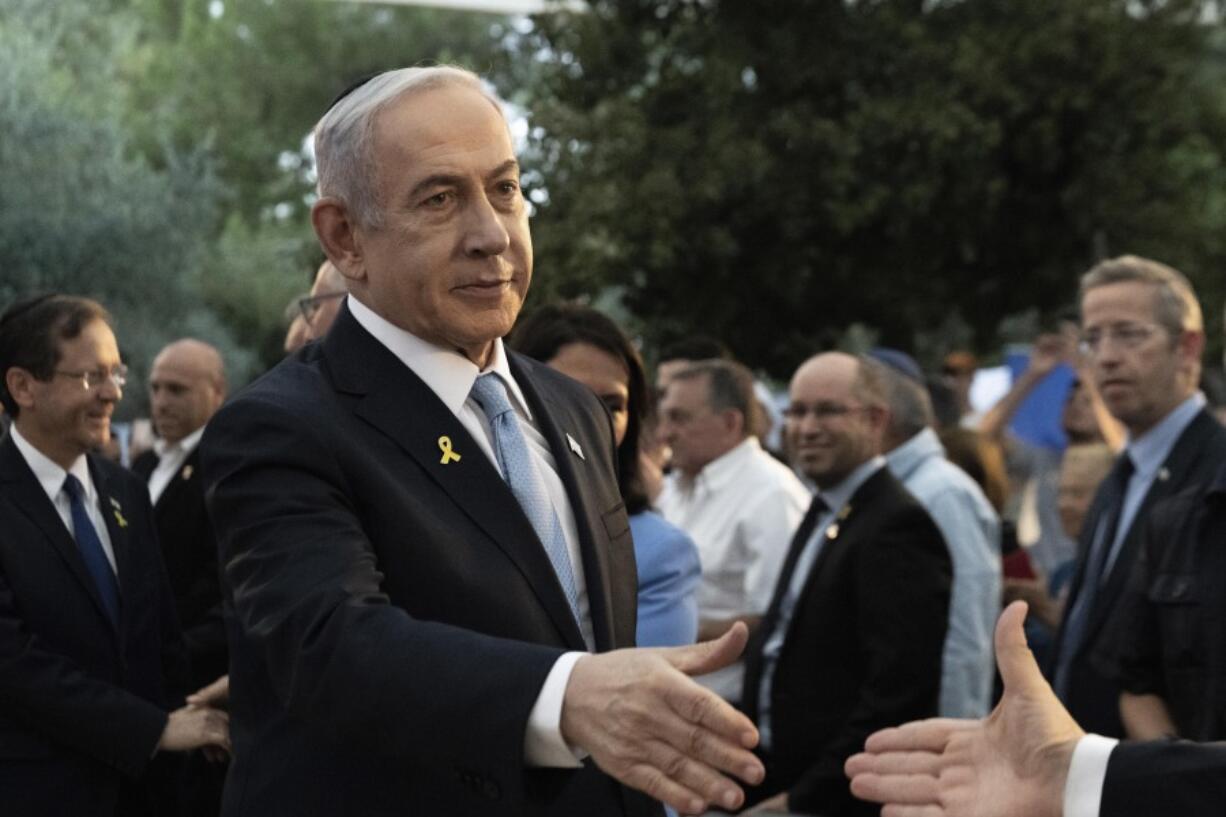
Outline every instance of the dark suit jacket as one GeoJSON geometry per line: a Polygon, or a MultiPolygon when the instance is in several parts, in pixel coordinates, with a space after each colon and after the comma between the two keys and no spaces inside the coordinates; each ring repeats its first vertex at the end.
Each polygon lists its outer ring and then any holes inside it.
{"type": "MultiPolygon", "coordinates": [[[[1120,688],[1100,656],[1110,629],[1106,626],[1114,617],[1136,560],[1145,520],[1156,503],[1179,492],[1211,481],[1217,469],[1226,458],[1226,431],[1207,411],[1201,411],[1181,434],[1164,463],[1165,478],[1156,478],[1137,511],[1125,536],[1108,580],[1098,591],[1086,627],[1085,638],[1070,666],[1065,706],[1086,731],[1119,738],[1123,733],[1118,704],[1120,688]]],[[[1097,494],[1085,519],[1079,543],[1078,560],[1065,610],[1070,612],[1084,583],[1089,550],[1099,520],[1109,509],[1111,498],[1104,484],[1097,494]]],[[[1054,642],[1049,670],[1053,670],[1061,649],[1065,629],[1063,623],[1054,642]]]]}
{"type": "Polygon", "coordinates": [[[1226,743],[1200,744],[1179,741],[1165,742],[1121,743],[1112,751],[1108,765],[1100,807],[1100,817],[1156,817],[1161,814],[1176,817],[1220,817],[1226,802],[1226,743]]]}
{"type": "MultiPolygon", "coordinates": [[[[774,788],[787,791],[790,810],[827,815],[876,815],[880,807],[853,798],[842,768],[847,758],[863,748],[865,738],[874,730],[937,714],[943,644],[947,630],[952,568],[945,542],[929,515],[884,466],[861,485],[849,503],[850,512],[838,522],[838,536],[826,539],[806,581],[785,637],[771,687],[771,744],[767,771],[774,788]]],[[[768,611],[747,651],[744,704],[748,716],[757,721],[764,644],[774,630],[782,598],[816,520],[810,512],[794,538],[768,611]]]]}
{"type": "MultiPolygon", "coordinates": [[[[205,503],[203,481],[200,465],[200,449],[198,444],[186,458],[183,465],[167,485],[154,507],[154,517],[179,620],[191,663],[193,688],[199,688],[227,672],[228,666],[225,629],[222,617],[220,584],[216,541],[205,503]]],[[[156,453],[147,450],[132,465],[132,470],[147,482],[159,462],[156,453]]]]}
{"type": "Polygon", "coordinates": [[[123,790],[144,773],[168,717],[167,677],[182,683],[183,656],[145,485],[123,469],[91,456],[89,464],[116,557],[121,600],[121,622],[118,631],[110,624],[74,540],[10,437],[0,443],[0,810],[5,815],[112,815],[123,790]]]}
{"type": "MultiPolygon", "coordinates": [[[[583,641],[547,555],[506,483],[462,424],[420,379],[359,325],[346,308],[323,341],[305,347],[232,400],[209,424],[202,446],[210,507],[220,546],[231,650],[233,762],[223,807],[225,815],[609,815],[658,813],[658,806],[627,791],[590,765],[578,771],[527,769],[523,760],[526,719],[555,660],[566,650],[584,650],[583,641]],[[462,460],[442,463],[440,438],[447,436],[462,460]]],[[[611,421],[590,391],[532,361],[512,354],[511,367],[552,450],[576,515],[597,646],[600,651],[634,644],[636,596],[635,565],[627,518],[616,486],[611,421]],[[579,444],[583,458],[570,450],[567,433],[579,444]]]]}
{"type": "Polygon", "coordinates": [[[1164,699],[1180,737],[1198,741],[1226,739],[1226,467],[1210,485],[1183,492],[1156,505],[1144,526],[1144,534],[1134,569],[1114,623],[1104,662],[1124,690],[1136,694],[1154,694],[1164,699]]]}

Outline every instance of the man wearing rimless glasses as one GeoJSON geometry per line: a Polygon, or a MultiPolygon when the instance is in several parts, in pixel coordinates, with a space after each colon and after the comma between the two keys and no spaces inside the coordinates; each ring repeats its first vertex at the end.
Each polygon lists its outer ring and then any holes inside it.
{"type": "Polygon", "coordinates": [[[1135,255],[1105,260],[1085,274],[1081,283],[1082,352],[1088,357],[1090,372],[1109,411],[1128,431],[1128,444],[1097,493],[1083,525],[1078,560],[1049,672],[1056,694],[1077,721],[1088,730],[1111,737],[1121,737],[1120,684],[1113,676],[1114,649],[1110,634],[1121,610],[1120,603],[1141,547],[1143,524],[1158,501],[1210,481],[1226,454],[1226,432],[1205,409],[1205,398],[1197,389],[1205,338],[1200,307],[1188,279],[1168,266],[1135,255]]]}
{"type": "Polygon", "coordinates": [[[147,490],[137,478],[91,452],[109,441],[111,416],[127,378],[106,311],[92,300],[52,295],[13,306],[0,319],[0,398],[14,422],[10,436],[0,444],[0,631],[0,799],[6,815],[143,815],[152,813],[146,770],[156,752],[229,745],[226,715],[210,709],[184,707],[171,711],[174,692],[183,693],[185,663],[170,591],[158,547],[147,490]]]}

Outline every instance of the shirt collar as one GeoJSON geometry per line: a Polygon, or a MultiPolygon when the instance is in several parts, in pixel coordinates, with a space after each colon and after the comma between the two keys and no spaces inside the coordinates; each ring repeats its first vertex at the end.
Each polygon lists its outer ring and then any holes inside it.
{"type": "Polygon", "coordinates": [[[512,375],[502,339],[495,339],[491,356],[485,369],[480,369],[461,353],[428,342],[386,320],[350,294],[347,298],[348,307],[355,320],[403,363],[422,379],[454,415],[458,415],[467,400],[478,375],[490,372],[496,373],[505,383],[517,410],[530,420],[532,416],[522,391],[512,375]]]}
{"type": "Polygon", "coordinates": [[[708,491],[718,491],[731,482],[738,476],[746,462],[762,451],[759,441],[755,436],[750,436],[703,467],[695,479],[695,485],[700,481],[708,491]]]}
{"type": "Polygon", "coordinates": [[[156,439],[153,444],[154,451],[160,459],[164,458],[167,454],[176,451],[189,452],[194,449],[199,442],[203,434],[205,426],[201,426],[200,428],[173,444],[167,442],[161,438],[156,439]]]}
{"type": "Polygon", "coordinates": [[[818,495],[824,500],[830,512],[837,512],[850,501],[855,492],[873,475],[888,463],[886,458],[878,455],[856,467],[852,472],[841,481],[829,489],[819,491],[818,495]]]}
{"type": "Polygon", "coordinates": [[[14,423],[10,430],[14,442],[42,488],[53,503],[62,490],[68,473],[72,473],[80,481],[84,488],[86,499],[91,503],[96,502],[96,493],[89,471],[87,459],[84,454],[80,455],[67,471],[40,451],[21,434],[14,423]]]}
{"type": "Polygon", "coordinates": [[[1207,402],[1205,396],[1198,391],[1181,403],[1151,429],[1135,439],[1129,439],[1126,450],[1138,475],[1148,479],[1161,467],[1182,433],[1207,402]]]}
{"type": "Polygon", "coordinates": [[[934,457],[945,457],[945,451],[936,434],[931,428],[925,428],[918,433],[886,454],[885,459],[892,472],[901,479],[915,470],[923,462],[934,457]]]}

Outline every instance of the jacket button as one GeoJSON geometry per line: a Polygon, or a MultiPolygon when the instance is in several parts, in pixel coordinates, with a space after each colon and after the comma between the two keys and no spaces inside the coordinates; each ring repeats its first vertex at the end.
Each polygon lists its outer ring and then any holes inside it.
{"type": "Polygon", "coordinates": [[[482,792],[488,799],[495,800],[499,799],[500,795],[500,788],[496,782],[492,780],[487,779],[482,783],[481,790],[482,792]]]}

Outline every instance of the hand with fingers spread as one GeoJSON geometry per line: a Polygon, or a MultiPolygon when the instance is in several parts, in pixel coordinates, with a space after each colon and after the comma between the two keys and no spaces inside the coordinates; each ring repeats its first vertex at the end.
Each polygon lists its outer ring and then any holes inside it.
{"type": "Polygon", "coordinates": [[[1060,817],[1065,783],[1075,744],[1084,734],[1053,694],[1027,646],[1022,628],[1027,605],[1017,601],[1002,613],[996,629],[996,653],[1005,691],[1001,702],[986,720],[931,719],[880,731],[867,738],[866,752],[851,757],[845,766],[854,794],[862,799],[884,803],[883,817],[1060,817]]]}
{"type": "Polygon", "coordinates": [[[599,767],[628,786],[635,787],[685,813],[699,813],[711,806],[732,810],[740,806],[745,796],[732,777],[754,785],[763,779],[764,767],[751,751],[759,739],[755,726],[732,706],[688,677],[707,673],[733,663],[744,648],[749,633],[739,622],[719,639],[687,647],[628,650],[586,656],[577,662],[566,689],[561,722],[562,734],[570,744],[588,752],[599,767]]]}

